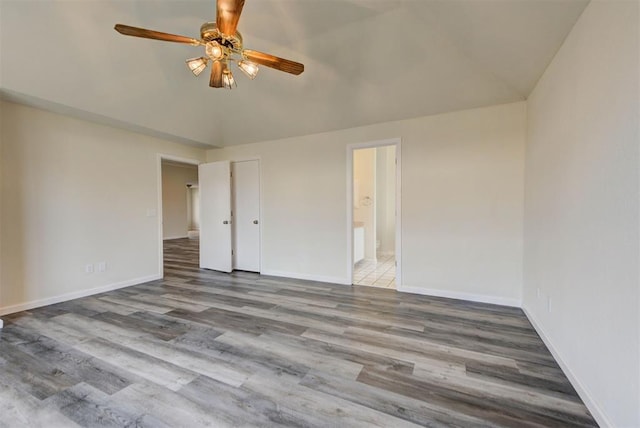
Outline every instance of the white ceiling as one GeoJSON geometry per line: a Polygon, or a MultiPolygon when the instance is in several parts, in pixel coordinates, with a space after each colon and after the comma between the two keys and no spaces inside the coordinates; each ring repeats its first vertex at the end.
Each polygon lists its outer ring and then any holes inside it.
{"type": "Polygon", "coordinates": [[[203,48],[123,36],[112,30],[116,22],[198,38],[201,23],[215,19],[214,0],[139,1],[0,0],[0,89],[5,98],[181,142],[204,146],[223,146],[295,136],[521,100],[526,98],[588,2],[583,0],[247,0],[238,29],[243,33],[245,48],[259,50],[304,63],[306,71],[298,77],[263,67],[254,82],[237,72],[238,87],[232,91],[208,88],[208,71],[196,79],[187,69],[183,60],[200,55],[203,48]]]}

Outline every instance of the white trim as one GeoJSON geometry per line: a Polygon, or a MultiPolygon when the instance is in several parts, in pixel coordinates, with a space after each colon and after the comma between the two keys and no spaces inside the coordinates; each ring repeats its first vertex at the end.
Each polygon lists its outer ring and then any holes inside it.
{"type": "Polygon", "coordinates": [[[352,285],[351,280],[345,282],[345,278],[318,275],[299,273],[287,272],[283,271],[271,270],[261,272],[261,275],[278,277],[282,277],[294,279],[306,280],[329,283],[343,285],[352,285]]]}
{"type": "Polygon", "coordinates": [[[401,204],[402,196],[402,160],[401,139],[398,137],[396,147],[396,220],[395,243],[396,282],[396,287],[402,286],[402,259],[401,255],[402,249],[402,202],[401,204]]]}
{"type": "Polygon", "coordinates": [[[353,221],[353,202],[354,198],[353,189],[353,156],[354,146],[347,145],[346,176],[347,190],[346,194],[347,196],[346,211],[347,216],[346,223],[347,243],[346,247],[347,253],[346,268],[347,266],[347,276],[345,281],[347,281],[351,284],[353,284],[353,275],[355,255],[354,252],[353,236],[354,232],[353,221]]]}
{"type": "Polygon", "coordinates": [[[376,140],[367,142],[355,143],[348,144],[348,148],[357,149],[386,146],[395,145],[401,143],[401,137],[397,137],[395,138],[386,139],[380,140],[376,140]]]}
{"type": "Polygon", "coordinates": [[[0,329],[4,328],[3,327],[3,321],[4,320],[0,319],[0,329]]]}
{"type": "Polygon", "coordinates": [[[183,163],[193,165],[199,165],[203,162],[196,159],[186,158],[161,153],[157,153],[157,166],[156,170],[157,180],[157,207],[156,211],[158,234],[158,274],[162,279],[164,274],[163,263],[164,258],[163,247],[163,212],[162,189],[162,161],[164,160],[183,163]]]}
{"type": "Polygon", "coordinates": [[[257,155],[255,156],[240,157],[229,160],[231,162],[241,162],[252,161],[256,160],[261,161],[261,156],[257,155]]]}
{"type": "Polygon", "coordinates": [[[102,293],[139,284],[162,279],[162,275],[151,275],[145,277],[137,278],[120,282],[74,292],[52,297],[0,308],[0,315],[5,315],[41,307],[80,298],[102,293]]]}
{"type": "Polygon", "coordinates": [[[553,344],[549,337],[545,332],[542,326],[535,317],[532,312],[528,310],[526,306],[522,305],[521,307],[528,319],[551,353],[554,358],[561,368],[578,394],[600,427],[613,427],[615,426],[609,419],[593,398],[588,390],[579,380],[565,361],[558,350],[553,344]]]}
{"type": "Polygon", "coordinates": [[[483,303],[514,307],[521,307],[521,301],[518,299],[514,299],[495,296],[491,296],[469,293],[435,289],[411,286],[397,286],[397,291],[401,292],[440,297],[483,303]]]}
{"type": "Polygon", "coordinates": [[[204,162],[196,159],[181,157],[176,156],[167,154],[158,153],[158,157],[160,157],[162,161],[163,160],[180,163],[194,165],[196,166],[204,162]]]}
{"type": "Polygon", "coordinates": [[[402,175],[401,166],[401,137],[367,142],[347,144],[347,153],[346,177],[347,187],[347,256],[347,282],[353,285],[353,264],[354,257],[353,248],[353,152],[358,149],[389,146],[396,145],[396,221],[395,244],[396,274],[395,282],[399,287],[402,283],[402,257],[401,253],[402,243],[402,230],[401,225],[402,221],[401,208],[401,179],[402,175]]]}
{"type": "Polygon", "coordinates": [[[163,241],[169,240],[180,239],[188,238],[188,235],[179,235],[181,236],[175,236],[165,237],[164,236],[163,241]]]}

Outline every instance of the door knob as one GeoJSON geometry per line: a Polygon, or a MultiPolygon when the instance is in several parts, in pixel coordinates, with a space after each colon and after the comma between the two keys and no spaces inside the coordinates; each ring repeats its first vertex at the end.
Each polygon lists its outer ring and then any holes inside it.
{"type": "Polygon", "coordinates": [[[227,220],[223,221],[223,224],[226,224],[224,225],[229,224],[229,221],[225,221],[227,220]]]}
{"type": "Polygon", "coordinates": [[[258,220],[254,220],[253,223],[254,224],[258,224],[258,220]]]}

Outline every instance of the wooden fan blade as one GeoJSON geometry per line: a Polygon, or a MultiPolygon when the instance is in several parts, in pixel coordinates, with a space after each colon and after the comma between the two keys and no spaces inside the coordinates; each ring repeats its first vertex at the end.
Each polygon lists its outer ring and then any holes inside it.
{"type": "Polygon", "coordinates": [[[115,30],[124,35],[151,39],[171,42],[195,45],[200,45],[201,43],[199,40],[189,37],[165,33],[121,24],[115,24],[115,30]]]}
{"type": "Polygon", "coordinates": [[[236,32],[237,27],[245,0],[217,0],[217,13],[216,24],[219,31],[228,36],[234,36],[236,32]]]}
{"type": "Polygon", "coordinates": [[[217,88],[224,88],[223,76],[224,72],[228,67],[226,62],[216,61],[212,61],[212,68],[210,78],[210,87],[217,88]]]}
{"type": "Polygon", "coordinates": [[[262,65],[296,75],[301,74],[304,70],[304,65],[293,61],[281,58],[268,54],[257,51],[249,50],[244,50],[244,54],[249,60],[262,65]]]}

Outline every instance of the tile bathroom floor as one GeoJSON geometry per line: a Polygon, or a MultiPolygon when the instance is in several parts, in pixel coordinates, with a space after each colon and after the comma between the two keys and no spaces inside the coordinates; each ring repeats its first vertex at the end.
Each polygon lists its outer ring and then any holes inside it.
{"type": "Polygon", "coordinates": [[[377,262],[362,260],[354,265],[353,285],[361,285],[392,289],[396,289],[395,278],[396,274],[395,259],[395,255],[387,255],[377,254],[377,262]]]}

